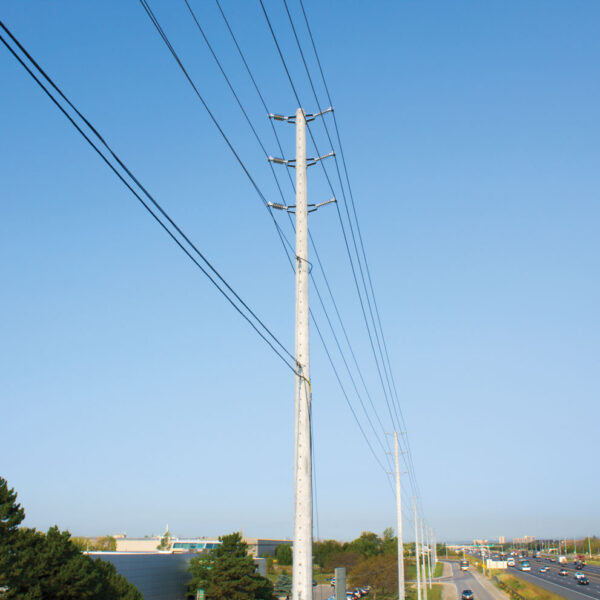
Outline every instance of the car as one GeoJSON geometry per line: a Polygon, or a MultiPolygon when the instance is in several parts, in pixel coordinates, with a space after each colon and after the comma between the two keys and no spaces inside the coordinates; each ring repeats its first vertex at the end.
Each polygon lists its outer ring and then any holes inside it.
{"type": "Polygon", "coordinates": [[[581,577],[579,577],[577,578],[577,582],[582,585],[589,585],[589,581],[587,577],[585,575],[581,577]]]}
{"type": "Polygon", "coordinates": [[[549,571],[549,567],[548,566],[544,566],[540,568],[540,572],[543,573],[547,572],[549,571]]]}
{"type": "Polygon", "coordinates": [[[474,600],[474,596],[473,592],[469,589],[466,589],[462,591],[461,600],[474,600]]]}
{"type": "Polygon", "coordinates": [[[562,576],[566,576],[568,575],[568,571],[566,569],[562,568],[561,570],[560,568],[559,575],[562,576]]]}

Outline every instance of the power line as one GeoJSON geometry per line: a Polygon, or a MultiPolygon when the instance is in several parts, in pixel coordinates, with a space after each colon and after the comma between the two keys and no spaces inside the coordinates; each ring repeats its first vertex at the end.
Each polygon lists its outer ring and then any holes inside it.
{"type": "MultiPolygon", "coordinates": [[[[386,343],[371,276],[366,255],[362,234],[359,223],[353,194],[342,144],[339,129],[335,112],[333,112],[333,118],[339,149],[351,202],[366,271],[372,296],[379,327],[385,352],[387,364],[403,426],[406,434],[408,437],[406,423],[399,401],[398,393],[386,343]]],[[[317,63],[323,82],[329,104],[333,104],[322,66],[303,2],[303,0],[299,0],[300,5],[317,63]]],[[[406,442],[410,462],[412,463],[412,454],[409,442],[407,437],[406,442]]],[[[414,464],[413,466],[413,475],[416,485],[416,476],[414,476],[414,464]]]]}
{"type": "Polygon", "coordinates": [[[284,355],[294,360],[293,356],[255,313],[242,299],[177,225],[160,205],[132,173],[90,122],[75,106],[9,30],[1,20],[0,26],[8,35],[39,73],[87,126],[131,180],[193,250],[205,266],[200,263],[153,210],[132,185],[111,161],[83,130],[65,108],[20,56],[0,32],[0,40],[46,94],[109,167],[178,246],[183,251],[230,303],[291,370],[295,372],[294,363],[290,364],[284,355]],[[246,310],[248,315],[242,310],[235,300],[246,310]],[[219,281],[225,288],[220,286],[219,281]],[[234,299],[227,292],[233,295],[234,299]]]}
{"type": "MultiPolygon", "coordinates": [[[[372,351],[373,352],[378,373],[392,424],[394,424],[394,418],[381,372],[377,355],[371,334],[371,332],[363,302],[351,252],[341,214],[339,207],[336,202],[336,208],[342,231],[346,248],[350,263],[361,307],[367,330],[372,351]]],[[[264,15],[285,71],[299,106],[302,105],[295,85],[292,78],[282,51],[269,17],[262,0],[259,0],[264,15]]],[[[334,189],[324,164],[320,161],[325,176],[333,195],[335,196],[334,189]]],[[[317,155],[320,154],[312,131],[309,126],[308,130],[316,150],[317,155]]]]}
{"type": "MultiPolygon", "coordinates": [[[[209,41],[197,17],[188,0],[184,0],[187,8],[225,80],[238,105],[251,129],[253,134],[266,157],[268,157],[268,153],[238,95],[209,41]]],[[[316,281],[311,273],[312,278],[320,302],[337,346],[353,384],[355,390],[375,435],[381,445],[381,441],[377,435],[366,408],[355,383],[325,305],[316,281]]],[[[218,0],[216,0],[217,5],[248,73],[267,114],[270,114],[263,96],[226,16],[218,0]]],[[[347,341],[349,345],[348,337],[330,286],[315,243],[311,235],[311,242],[321,269],[324,278],[347,341]]],[[[283,193],[279,185],[271,163],[269,163],[284,203],[283,193]]],[[[275,127],[272,127],[279,147],[281,150],[281,143],[275,127]]],[[[380,423],[381,421],[374,406],[367,389],[371,404],[380,423]]],[[[293,191],[295,189],[290,175],[290,181],[293,191]]],[[[293,230],[293,223],[289,214],[287,213],[293,230]]],[[[293,270],[292,262],[288,254],[288,259],[293,270]]],[[[311,317],[315,323],[315,317],[311,311],[311,317]]],[[[364,379],[359,369],[360,376],[364,384],[364,379]]],[[[355,361],[354,353],[350,345],[350,349],[355,361]]],[[[386,452],[382,444],[382,451],[386,452]]]]}

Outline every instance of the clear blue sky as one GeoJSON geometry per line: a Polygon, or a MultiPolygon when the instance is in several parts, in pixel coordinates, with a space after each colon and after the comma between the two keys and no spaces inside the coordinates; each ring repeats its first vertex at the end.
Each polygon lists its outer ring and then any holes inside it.
{"type": "MultiPolygon", "coordinates": [[[[319,2],[305,1],[332,93],[426,513],[439,538],[600,535],[598,457],[600,344],[599,223],[600,4],[594,1],[319,2]]],[[[290,373],[162,233],[3,47],[0,51],[1,196],[0,245],[1,302],[0,391],[3,427],[0,469],[27,508],[27,524],[44,529],[55,523],[75,534],[156,534],[166,526],[180,535],[217,535],[240,529],[250,536],[292,536],[293,382],[290,373]]],[[[137,2],[3,2],[2,18],[226,277],[291,349],[293,345],[293,277],[267,213],[137,2]]],[[[394,496],[347,409],[318,340],[313,334],[312,368],[319,536],[347,539],[394,524],[394,496]]],[[[182,3],[154,0],[151,4],[216,115],[270,201],[278,200],[268,166],[182,3]]],[[[311,226],[376,405],[385,419],[385,411],[334,207],[328,206],[311,217],[311,226]]],[[[291,114],[297,107],[257,2],[222,1],[272,111],[291,114]]],[[[213,3],[193,0],[198,16],[272,155],[278,153],[270,127],[213,3]]],[[[315,110],[281,2],[265,1],[307,111],[315,110]]],[[[313,167],[309,183],[312,202],[331,196],[321,172],[313,167]]],[[[279,124],[287,153],[293,151],[293,128],[279,124]]]]}

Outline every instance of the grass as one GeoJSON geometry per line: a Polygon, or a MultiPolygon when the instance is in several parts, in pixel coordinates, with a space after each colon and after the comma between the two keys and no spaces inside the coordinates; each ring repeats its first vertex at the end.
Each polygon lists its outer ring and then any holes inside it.
{"type": "Polygon", "coordinates": [[[563,596],[558,595],[547,590],[515,576],[504,573],[499,573],[495,578],[494,584],[499,581],[506,587],[504,588],[500,585],[498,585],[501,589],[506,589],[514,591],[526,600],[564,600],[563,596]]]}
{"type": "MultiPolygon", "coordinates": [[[[428,596],[428,600],[442,600],[442,594],[443,586],[440,584],[433,584],[431,590],[429,589],[427,590],[428,596]]],[[[417,593],[416,586],[412,586],[406,589],[406,600],[417,600],[417,593]]],[[[389,598],[397,598],[398,594],[395,594],[389,598]]]]}

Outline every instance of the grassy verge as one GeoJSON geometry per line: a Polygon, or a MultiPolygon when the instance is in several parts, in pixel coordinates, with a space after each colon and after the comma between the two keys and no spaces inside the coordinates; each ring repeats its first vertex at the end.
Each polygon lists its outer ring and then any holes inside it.
{"type": "MultiPolygon", "coordinates": [[[[431,589],[428,588],[428,600],[442,600],[442,594],[443,586],[440,584],[433,584],[431,589]]],[[[406,600],[416,600],[418,596],[417,597],[417,593],[416,586],[412,586],[406,589],[406,600]]],[[[396,592],[395,596],[389,596],[397,599],[398,595],[396,592]]]]}
{"type": "Polygon", "coordinates": [[[493,577],[492,581],[498,587],[508,593],[512,597],[518,600],[564,600],[563,596],[558,595],[527,581],[506,573],[499,573],[493,577]]]}

